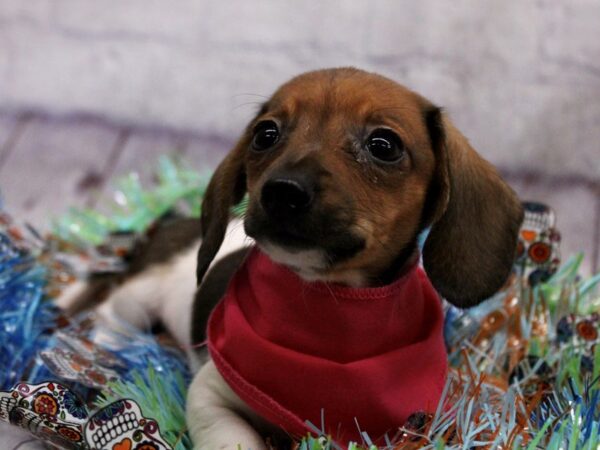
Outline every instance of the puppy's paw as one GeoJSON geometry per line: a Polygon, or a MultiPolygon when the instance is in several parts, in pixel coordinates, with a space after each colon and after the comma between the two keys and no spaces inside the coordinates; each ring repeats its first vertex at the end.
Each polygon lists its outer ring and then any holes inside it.
{"type": "Polygon", "coordinates": [[[192,433],[192,439],[194,443],[194,450],[267,450],[266,444],[257,433],[245,427],[240,427],[234,422],[223,423],[218,426],[206,428],[204,433],[192,433]]]}
{"type": "Polygon", "coordinates": [[[267,450],[267,446],[257,431],[238,412],[243,406],[219,374],[213,362],[209,360],[195,376],[188,390],[187,407],[187,418],[188,430],[194,444],[194,450],[267,450]]]}
{"type": "Polygon", "coordinates": [[[240,444],[234,445],[228,445],[226,444],[219,447],[195,446],[194,445],[194,450],[249,450],[267,450],[266,447],[245,447],[240,444]]]}
{"type": "Polygon", "coordinates": [[[244,444],[239,443],[235,444],[231,443],[217,443],[213,442],[209,443],[200,442],[194,444],[194,450],[267,450],[266,444],[260,442],[256,442],[244,444]]]}

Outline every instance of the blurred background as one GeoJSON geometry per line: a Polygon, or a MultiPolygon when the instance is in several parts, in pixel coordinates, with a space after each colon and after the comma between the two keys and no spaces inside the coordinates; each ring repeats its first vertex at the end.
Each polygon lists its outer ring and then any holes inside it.
{"type": "Polygon", "coordinates": [[[444,106],[481,154],[497,165],[522,198],[545,201],[556,209],[564,239],[563,252],[586,251],[587,271],[598,269],[600,230],[600,0],[423,0],[419,1],[373,0],[290,2],[279,1],[107,0],[100,2],[73,0],[0,0],[0,185],[8,211],[43,228],[70,205],[94,206],[100,196],[110,193],[110,179],[133,170],[149,175],[158,155],[175,152],[200,169],[212,167],[222,158],[260,102],[280,84],[300,72],[323,67],[351,65],[385,74],[444,106]]]}

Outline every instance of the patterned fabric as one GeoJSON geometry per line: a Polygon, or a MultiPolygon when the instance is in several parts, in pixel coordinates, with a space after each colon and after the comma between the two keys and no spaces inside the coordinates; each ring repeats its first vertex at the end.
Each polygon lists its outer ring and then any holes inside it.
{"type": "Polygon", "coordinates": [[[532,202],[523,203],[525,214],[518,241],[516,266],[520,273],[532,286],[537,284],[541,281],[546,281],[551,275],[555,273],[560,263],[559,247],[561,238],[560,234],[555,227],[556,219],[554,211],[544,204],[532,202]]]}
{"type": "Polygon", "coordinates": [[[171,448],[161,436],[157,422],[143,416],[139,405],[131,400],[120,400],[105,407],[90,417],[86,403],[64,385],[53,382],[48,382],[35,385],[20,383],[12,391],[0,392],[0,420],[22,428],[39,438],[59,448],[81,450],[170,450],[171,448]]]}

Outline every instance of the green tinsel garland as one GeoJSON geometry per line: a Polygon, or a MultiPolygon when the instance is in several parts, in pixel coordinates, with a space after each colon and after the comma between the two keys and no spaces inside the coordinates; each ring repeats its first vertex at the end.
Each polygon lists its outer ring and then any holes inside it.
{"type": "Polygon", "coordinates": [[[137,174],[130,174],[116,182],[116,189],[110,202],[102,206],[109,211],[104,214],[92,209],[71,208],[68,213],[53,222],[53,232],[60,238],[78,245],[102,245],[111,233],[122,232],[143,233],[158,219],[169,212],[176,210],[193,217],[199,216],[202,198],[210,177],[186,168],[172,159],[163,156],[159,160],[156,174],[157,180],[155,187],[147,189],[142,186],[137,174]]]}

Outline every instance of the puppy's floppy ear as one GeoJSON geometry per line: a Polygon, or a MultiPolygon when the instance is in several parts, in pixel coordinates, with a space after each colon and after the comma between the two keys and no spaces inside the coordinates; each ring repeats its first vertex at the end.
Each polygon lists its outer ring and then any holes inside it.
{"type": "Polygon", "coordinates": [[[250,138],[248,129],[244,135],[216,169],[209,183],[203,199],[201,216],[202,242],[198,252],[196,274],[198,286],[199,285],[221,245],[224,239],[230,217],[230,208],[242,200],[246,191],[245,158],[245,152],[250,138]]]}
{"type": "Polygon", "coordinates": [[[425,224],[432,224],[423,252],[423,261],[426,272],[439,293],[453,304],[462,307],[473,306],[489,297],[502,287],[511,272],[517,244],[518,234],[523,215],[521,204],[514,192],[501,178],[493,166],[477,154],[468,141],[454,126],[439,108],[432,107],[425,115],[436,160],[436,171],[430,187],[424,218],[425,224]]]}

